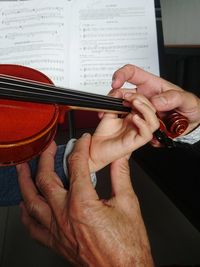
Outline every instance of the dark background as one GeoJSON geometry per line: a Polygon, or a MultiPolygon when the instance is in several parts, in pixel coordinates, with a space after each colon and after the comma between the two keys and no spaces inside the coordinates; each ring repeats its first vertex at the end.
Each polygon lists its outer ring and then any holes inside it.
{"type": "MultiPolygon", "coordinates": [[[[200,154],[194,152],[185,148],[181,148],[167,149],[163,148],[159,149],[147,145],[134,153],[134,158],[139,164],[159,186],[192,223],[199,231],[200,227],[200,218],[199,214],[200,206],[200,173],[199,175],[200,154]]],[[[162,16],[159,1],[155,1],[157,25],[160,68],[160,76],[180,86],[184,89],[200,96],[200,47],[185,46],[173,47],[165,47],[163,42],[162,21],[162,16]]]]}

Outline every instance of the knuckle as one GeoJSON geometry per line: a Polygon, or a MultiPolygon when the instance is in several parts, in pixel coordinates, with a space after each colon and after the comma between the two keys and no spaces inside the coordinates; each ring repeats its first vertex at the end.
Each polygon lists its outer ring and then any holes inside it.
{"type": "Polygon", "coordinates": [[[37,175],[36,179],[36,183],[37,187],[39,187],[45,183],[46,183],[46,179],[47,173],[41,172],[37,175]]]}
{"type": "Polygon", "coordinates": [[[37,217],[39,205],[37,204],[37,200],[35,199],[30,200],[27,204],[26,202],[26,208],[28,212],[29,215],[34,218],[37,217]]]}
{"type": "Polygon", "coordinates": [[[88,221],[92,214],[90,204],[85,202],[81,202],[81,203],[76,201],[76,199],[75,199],[70,202],[70,204],[69,217],[74,221],[83,222],[88,221]]]}
{"type": "Polygon", "coordinates": [[[43,193],[47,194],[47,195],[51,193],[53,190],[54,192],[54,182],[53,184],[52,179],[48,179],[51,178],[52,174],[53,173],[45,173],[43,172],[39,174],[36,178],[36,185],[39,190],[43,193]]]}
{"type": "Polygon", "coordinates": [[[127,207],[129,209],[133,208],[136,211],[140,210],[140,206],[139,201],[135,193],[133,192],[129,192],[131,193],[128,193],[124,196],[123,197],[121,201],[121,202],[123,206],[123,207],[127,207]]]}
{"type": "Polygon", "coordinates": [[[129,69],[133,67],[132,65],[128,63],[129,64],[125,64],[124,67],[125,68],[129,69]]]}
{"type": "Polygon", "coordinates": [[[153,130],[157,130],[159,128],[160,124],[159,120],[157,119],[156,118],[154,125],[153,126],[153,130]]]}
{"type": "Polygon", "coordinates": [[[69,155],[68,160],[68,164],[72,166],[77,162],[79,162],[80,158],[81,160],[80,152],[76,151],[75,151],[69,155]]]}
{"type": "Polygon", "coordinates": [[[123,67],[125,71],[130,72],[131,76],[130,78],[132,78],[135,74],[137,70],[136,66],[131,64],[125,64],[127,65],[123,65],[125,66],[123,67]]]}

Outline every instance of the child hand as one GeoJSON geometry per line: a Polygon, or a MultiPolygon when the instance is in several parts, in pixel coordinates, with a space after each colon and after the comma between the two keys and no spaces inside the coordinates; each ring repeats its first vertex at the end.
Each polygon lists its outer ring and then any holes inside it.
{"type": "Polygon", "coordinates": [[[142,146],[151,140],[153,136],[153,132],[159,127],[159,122],[157,117],[155,113],[155,109],[148,99],[142,95],[136,93],[130,90],[119,89],[111,96],[118,97],[123,97],[125,100],[125,105],[131,107],[132,111],[124,117],[120,117],[116,114],[109,113],[105,113],[101,121],[93,134],[90,149],[90,157],[89,164],[91,172],[96,171],[104,167],[115,160],[125,156],[129,158],[132,152],[138,148],[142,146]]]}

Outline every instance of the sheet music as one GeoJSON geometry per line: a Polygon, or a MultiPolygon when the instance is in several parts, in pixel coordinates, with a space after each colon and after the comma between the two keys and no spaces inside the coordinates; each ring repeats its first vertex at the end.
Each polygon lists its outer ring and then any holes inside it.
{"type": "Polygon", "coordinates": [[[75,88],[79,88],[83,90],[105,94],[109,92],[113,72],[120,67],[128,63],[134,64],[155,74],[159,74],[156,25],[155,20],[154,0],[87,0],[81,1],[75,0],[72,5],[73,23],[73,31],[70,38],[70,51],[72,51],[70,61],[72,63],[70,69],[70,87],[75,88]]]}
{"type": "Polygon", "coordinates": [[[70,24],[66,22],[69,15],[69,10],[67,6],[68,1],[64,0],[54,1],[34,0],[36,1],[28,1],[10,2],[6,1],[0,3],[0,63],[6,63],[19,64],[34,68],[43,72],[58,85],[65,85],[69,84],[68,69],[68,64],[69,58],[67,53],[69,52],[67,40],[68,40],[69,28],[70,24]]]}
{"type": "Polygon", "coordinates": [[[34,68],[43,72],[57,85],[106,95],[109,91],[113,72],[120,67],[128,63],[137,65],[144,69],[159,75],[156,26],[155,19],[154,0],[61,0],[57,1],[53,0],[34,0],[30,1],[15,1],[11,2],[7,1],[0,2],[0,62],[24,65],[34,68]]]}

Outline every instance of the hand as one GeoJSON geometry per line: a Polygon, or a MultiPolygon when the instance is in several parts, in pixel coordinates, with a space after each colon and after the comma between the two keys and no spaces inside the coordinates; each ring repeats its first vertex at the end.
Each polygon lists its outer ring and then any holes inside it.
{"type": "Polygon", "coordinates": [[[193,94],[185,91],[179,87],[165,80],[143,70],[135,66],[131,65],[126,65],[114,73],[113,78],[112,86],[114,90],[122,87],[126,81],[136,85],[138,93],[142,94],[148,98],[154,106],[158,112],[161,117],[165,116],[167,111],[175,110],[189,119],[189,126],[184,135],[199,125],[200,121],[200,99],[193,94]]]}
{"type": "Polygon", "coordinates": [[[98,267],[115,266],[132,267],[153,266],[153,263],[148,240],[144,224],[142,219],[138,201],[131,185],[128,163],[127,159],[123,158],[112,163],[111,167],[112,195],[109,200],[103,200],[99,198],[91,183],[88,163],[89,157],[89,148],[91,140],[91,136],[89,134],[82,137],[78,140],[72,153],[69,158],[70,184],[69,192],[65,189],[54,171],[54,166],[55,144],[53,144],[41,155],[36,180],[37,188],[33,184],[27,164],[17,166],[20,186],[24,201],[21,205],[22,211],[22,221],[30,232],[33,238],[63,255],[66,259],[70,261],[76,266],[93,266],[98,267]]]}
{"type": "MultiPolygon", "coordinates": [[[[159,126],[159,122],[157,117],[155,113],[155,109],[146,97],[135,93],[132,93],[129,89],[129,93],[124,94],[124,98],[126,101],[126,105],[132,108],[132,112],[126,116],[120,117],[116,114],[106,113],[104,114],[102,119],[94,133],[92,139],[90,149],[90,157],[89,164],[91,172],[97,171],[107,165],[111,162],[117,159],[125,156],[129,158],[132,152],[143,145],[150,141],[153,137],[153,133],[159,126]]],[[[117,91],[111,95],[114,97],[122,97],[123,92],[117,91]]]]}

